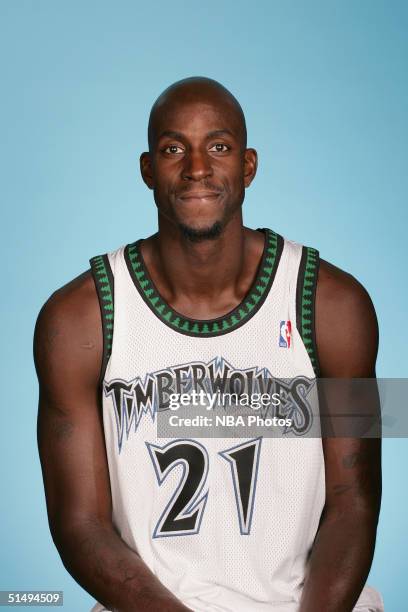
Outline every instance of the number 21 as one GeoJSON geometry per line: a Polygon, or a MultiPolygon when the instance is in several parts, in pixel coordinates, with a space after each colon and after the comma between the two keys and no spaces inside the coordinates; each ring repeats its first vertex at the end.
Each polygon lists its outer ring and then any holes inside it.
{"type": "MultiPolygon", "coordinates": [[[[146,443],[155,471],[160,486],[175,467],[181,465],[183,469],[180,481],[158,521],[153,533],[153,538],[195,534],[199,532],[209,494],[205,487],[208,474],[209,460],[208,453],[204,446],[195,440],[185,439],[172,441],[162,447],[151,443],[146,443]]],[[[250,534],[254,506],[260,451],[262,438],[256,438],[219,452],[218,455],[229,463],[236,502],[240,531],[242,535],[250,534]]]]}

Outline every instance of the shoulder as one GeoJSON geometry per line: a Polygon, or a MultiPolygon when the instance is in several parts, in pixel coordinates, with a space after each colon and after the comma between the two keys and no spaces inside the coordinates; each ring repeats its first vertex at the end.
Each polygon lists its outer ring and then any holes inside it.
{"type": "Polygon", "coordinates": [[[38,315],[37,324],[45,324],[52,320],[57,320],[61,323],[66,323],[67,325],[89,321],[98,311],[98,299],[94,280],[90,268],[51,294],[42,307],[38,315]]]}
{"type": "Polygon", "coordinates": [[[39,312],[36,323],[34,335],[34,353],[37,369],[47,367],[51,364],[60,361],[67,366],[77,361],[78,365],[96,362],[97,367],[102,351],[103,340],[102,336],[101,317],[97,292],[91,270],[88,270],[54,292],[46,301],[39,312]]]}
{"type": "Polygon", "coordinates": [[[322,376],[366,377],[374,374],[378,343],[378,327],[376,313],[369,294],[359,281],[351,275],[324,260],[320,260],[317,282],[315,323],[317,348],[322,376]]]}

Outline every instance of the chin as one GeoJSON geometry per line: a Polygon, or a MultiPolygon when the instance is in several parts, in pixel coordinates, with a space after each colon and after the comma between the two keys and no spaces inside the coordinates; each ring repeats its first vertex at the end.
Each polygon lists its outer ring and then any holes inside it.
{"type": "Polygon", "coordinates": [[[194,227],[180,222],[179,227],[184,237],[193,242],[200,242],[208,240],[213,240],[217,238],[221,235],[223,229],[223,225],[219,220],[209,225],[200,227],[194,227]]]}

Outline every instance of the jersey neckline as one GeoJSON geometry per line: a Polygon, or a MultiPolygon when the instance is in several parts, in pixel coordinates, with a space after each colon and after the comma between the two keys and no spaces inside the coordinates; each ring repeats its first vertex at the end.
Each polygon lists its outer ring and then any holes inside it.
{"type": "Polygon", "coordinates": [[[149,308],[162,322],[176,331],[183,334],[196,337],[213,337],[228,333],[240,327],[253,317],[265,300],[273,284],[283,247],[283,237],[267,228],[257,228],[266,235],[264,248],[255,278],[247,294],[239,304],[226,314],[216,318],[203,320],[189,318],[176,311],[164,300],[154,284],[147,269],[140,247],[143,239],[138,240],[126,246],[124,251],[125,259],[130,275],[137,290],[149,308]]]}

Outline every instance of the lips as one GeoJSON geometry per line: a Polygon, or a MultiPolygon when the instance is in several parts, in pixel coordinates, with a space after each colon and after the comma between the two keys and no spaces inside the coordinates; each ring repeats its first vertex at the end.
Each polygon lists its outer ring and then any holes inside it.
{"type": "Polygon", "coordinates": [[[211,191],[190,191],[178,196],[180,200],[212,200],[218,197],[220,194],[219,192],[211,191]]]}

